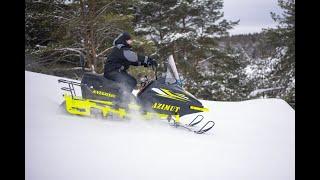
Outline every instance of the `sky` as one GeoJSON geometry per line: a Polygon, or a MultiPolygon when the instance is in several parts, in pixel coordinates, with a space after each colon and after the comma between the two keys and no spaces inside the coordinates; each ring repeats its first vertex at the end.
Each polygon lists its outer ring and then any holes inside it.
{"type": "Polygon", "coordinates": [[[240,34],[244,34],[257,32],[261,32],[262,28],[275,27],[276,23],[271,18],[270,12],[274,12],[277,14],[281,14],[281,9],[278,5],[277,0],[224,0],[224,5],[223,10],[225,19],[235,21],[240,19],[239,24],[229,31],[230,35],[240,34]]]}

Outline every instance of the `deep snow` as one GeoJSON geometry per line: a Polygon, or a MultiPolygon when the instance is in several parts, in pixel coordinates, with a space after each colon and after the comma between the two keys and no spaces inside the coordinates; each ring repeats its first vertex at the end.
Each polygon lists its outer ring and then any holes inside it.
{"type": "MultiPolygon", "coordinates": [[[[25,76],[26,85],[25,90],[26,99],[25,140],[26,180],[98,180],[147,179],[186,180],[190,179],[245,180],[295,180],[295,112],[286,102],[280,99],[261,99],[237,102],[202,101],[206,107],[210,107],[210,112],[203,114],[207,120],[213,120],[216,124],[212,130],[206,134],[200,135],[181,129],[172,128],[164,121],[155,120],[147,121],[138,117],[129,121],[98,119],[67,114],[60,106],[62,100],[61,85],[56,81],[60,78],[26,71],[25,76]]],[[[192,117],[184,117],[181,121],[187,121],[192,117]]]]}

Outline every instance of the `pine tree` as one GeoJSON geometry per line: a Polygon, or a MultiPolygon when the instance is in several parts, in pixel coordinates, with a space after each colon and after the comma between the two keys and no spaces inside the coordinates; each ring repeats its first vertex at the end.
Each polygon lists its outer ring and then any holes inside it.
{"type": "Polygon", "coordinates": [[[209,81],[213,82],[213,78],[204,77],[203,71],[205,62],[221,62],[218,64],[213,63],[216,67],[212,68],[213,71],[218,71],[217,69],[224,64],[230,64],[228,56],[226,53],[217,48],[217,44],[215,37],[228,34],[227,30],[231,29],[238,22],[233,22],[223,19],[223,14],[221,11],[223,5],[221,0],[164,0],[162,1],[154,0],[148,1],[141,1],[139,6],[141,12],[137,22],[136,32],[145,35],[155,42],[158,50],[157,53],[160,57],[166,58],[169,54],[173,54],[182,77],[183,77],[185,83],[185,87],[192,92],[194,92],[209,81]]]}
{"type": "Polygon", "coordinates": [[[267,42],[271,45],[276,49],[275,53],[273,55],[274,58],[279,60],[272,74],[272,78],[273,82],[282,88],[280,96],[286,100],[290,103],[294,103],[295,99],[295,0],[278,0],[279,5],[283,10],[283,15],[278,15],[274,13],[271,13],[272,18],[275,22],[279,22],[277,28],[273,29],[269,29],[265,31],[267,36],[267,42]]]}
{"type": "Polygon", "coordinates": [[[42,46],[47,46],[51,42],[57,41],[55,34],[53,32],[59,31],[59,21],[62,17],[58,15],[61,13],[60,9],[66,8],[60,1],[52,0],[38,2],[29,0],[25,2],[25,50],[28,51],[34,48],[42,46]]]}
{"type": "Polygon", "coordinates": [[[95,72],[101,72],[105,53],[111,48],[113,39],[121,32],[126,31],[132,32],[133,23],[132,25],[134,11],[132,7],[133,0],[129,0],[124,2],[120,2],[112,0],[73,0],[67,2],[63,0],[49,0],[45,1],[28,1],[26,4],[26,48],[41,57],[40,61],[44,64],[51,65],[68,62],[72,68],[81,65],[80,62],[85,63],[85,66],[95,72]],[[37,44],[42,42],[42,50],[34,49],[37,44]],[[45,32],[40,37],[32,34],[35,32],[45,32]],[[46,39],[47,37],[51,40],[44,43],[42,39],[46,39]]]}

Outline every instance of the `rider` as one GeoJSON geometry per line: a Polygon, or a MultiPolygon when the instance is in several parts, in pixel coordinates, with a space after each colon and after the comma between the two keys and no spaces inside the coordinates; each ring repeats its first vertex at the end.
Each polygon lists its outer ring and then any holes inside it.
{"type": "Polygon", "coordinates": [[[107,56],[107,60],[104,67],[104,77],[115,81],[125,85],[125,87],[128,92],[132,92],[132,91],[137,84],[137,80],[134,77],[127,73],[127,71],[130,65],[137,66],[142,66],[146,67],[153,66],[157,66],[157,62],[153,59],[147,56],[139,55],[131,50],[132,38],[129,33],[125,32],[119,35],[113,42],[113,48],[111,53],[107,56]]]}

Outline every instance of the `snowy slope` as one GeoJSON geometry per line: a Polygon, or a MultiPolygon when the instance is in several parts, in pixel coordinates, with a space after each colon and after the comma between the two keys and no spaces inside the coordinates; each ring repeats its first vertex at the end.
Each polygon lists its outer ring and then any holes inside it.
{"type": "MultiPolygon", "coordinates": [[[[227,180],[291,180],[295,178],[295,112],[285,101],[278,99],[263,99],[240,102],[228,102],[202,101],[206,107],[210,107],[210,112],[204,114],[207,120],[213,120],[216,124],[209,133],[202,135],[195,134],[181,129],[176,129],[167,125],[165,121],[146,121],[138,117],[129,121],[122,121],[99,119],[70,115],[64,112],[60,106],[62,99],[62,95],[57,81],[58,77],[51,76],[25,71],[26,114],[25,139],[26,180],[123,180],[165,179],[170,180],[208,179],[227,180]]],[[[182,121],[186,121],[191,117],[185,117],[182,121]]]]}

